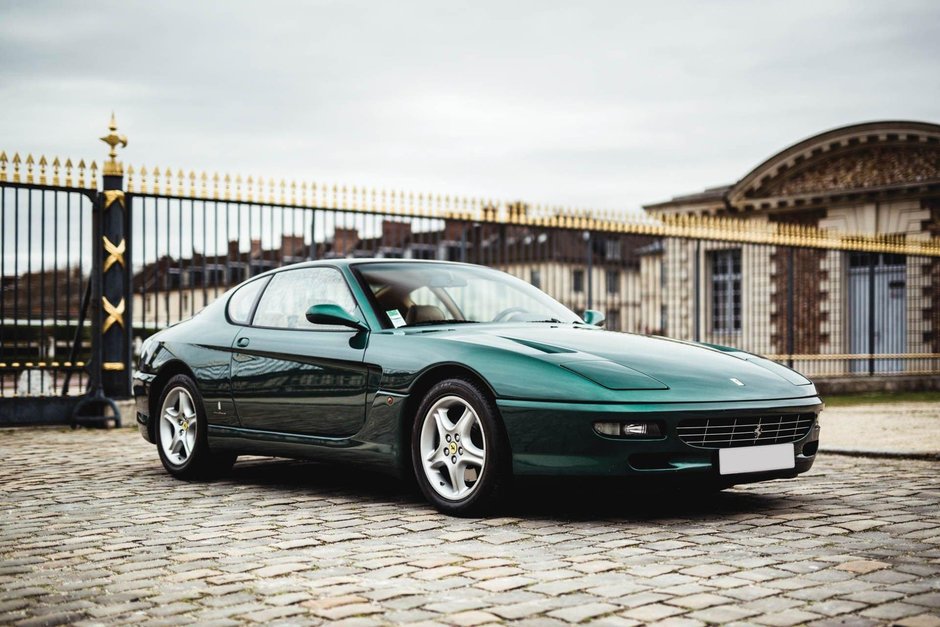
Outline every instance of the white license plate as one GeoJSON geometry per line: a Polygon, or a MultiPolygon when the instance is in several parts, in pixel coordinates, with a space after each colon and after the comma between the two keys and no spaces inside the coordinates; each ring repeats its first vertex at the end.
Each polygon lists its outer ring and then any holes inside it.
{"type": "Polygon", "coordinates": [[[795,467],[795,455],[794,444],[786,444],[733,448],[724,448],[719,450],[719,470],[721,475],[768,471],[784,469],[791,469],[795,467]]]}

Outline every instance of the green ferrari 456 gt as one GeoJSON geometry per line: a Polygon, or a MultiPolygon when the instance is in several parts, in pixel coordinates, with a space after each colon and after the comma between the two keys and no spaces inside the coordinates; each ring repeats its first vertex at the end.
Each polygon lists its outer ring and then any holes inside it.
{"type": "Polygon", "coordinates": [[[820,399],[812,382],[782,365],[740,350],[602,330],[600,313],[588,311],[584,320],[536,288],[503,272],[474,265],[427,261],[336,259],[292,265],[262,274],[237,286],[190,319],[159,332],[144,342],[134,384],[140,433],[155,446],[168,473],[182,479],[212,476],[231,468],[238,454],[274,455],[358,464],[416,479],[423,493],[441,512],[477,516],[498,503],[514,475],[673,477],[721,488],[740,483],[795,476],[811,468],[818,446],[820,399]]]}

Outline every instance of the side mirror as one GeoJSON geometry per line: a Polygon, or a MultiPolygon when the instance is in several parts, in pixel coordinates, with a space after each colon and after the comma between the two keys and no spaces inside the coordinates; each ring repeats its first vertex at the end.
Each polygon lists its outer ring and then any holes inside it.
{"type": "Polygon", "coordinates": [[[583,315],[583,319],[587,325],[602,326],[607,318],[604,313],[600,311],[591,309],[586,309],[583,315]]]}
{"type": "Polygon", "coordinates": [[[333,304],[321,304],[310,307],[306,313],[306,318],[311,324],[326,325],[339,325],[349,327],[361,331],[368,328],[359,320],[337,305],[333,304]]]}

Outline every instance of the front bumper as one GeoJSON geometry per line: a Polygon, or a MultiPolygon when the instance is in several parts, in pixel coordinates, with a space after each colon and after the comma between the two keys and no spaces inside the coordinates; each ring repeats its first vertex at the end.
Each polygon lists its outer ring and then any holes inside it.
{"type": "Polygon", "coordinates": [[[144,439],[151,443],[155,443],[155,437],[150,424],[150,415],[149,396],[151,386],[157,374],[145,373],[136,370],[133,376],[132,387],[136,408],[136,420],[139,432],[144,439]]]}
{"type": "Polygon", "coordinates": [[[794,469],[720,476],[718,468],[719,449],[694,447],[680,440],[676,431],[680,421],[693,418],[751,417],[772,414],[819,413],[824,405],[818,397],[773,401],[718,403],[609,404],[551,403],[532,401],[503,400],[497,401],[512,449],[514,474],[521,475],[627,476],[673,476],[732,484],[795,476],[810,469],[815,459],[820,429],[817,419],[804,437],[794,442],[794,469]],[[664,428],[664,436],[656,439],[611,438],[598,435],[592,425],[599,421],[634,421],[650,420],[658,422],[664,428]]]}

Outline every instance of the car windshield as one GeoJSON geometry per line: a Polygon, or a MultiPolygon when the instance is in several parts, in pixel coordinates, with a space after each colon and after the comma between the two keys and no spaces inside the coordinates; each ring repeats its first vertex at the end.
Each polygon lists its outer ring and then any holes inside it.
{"type": "Polygon", "coordinates": [[[418,326],[447,323],[540,322],[570,323],[581,322],[580,318],[561,304],[531,285],[508,274],[480,266],[434,263],[387,262],[355,265],[356,272],[371,292],[376,314],[386,327],[418,326]]]}

